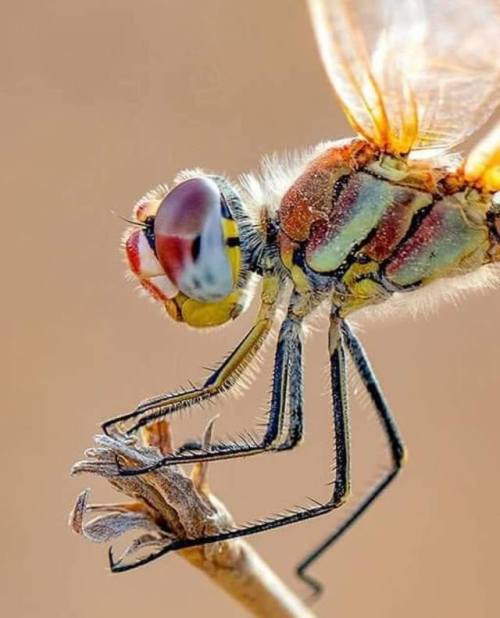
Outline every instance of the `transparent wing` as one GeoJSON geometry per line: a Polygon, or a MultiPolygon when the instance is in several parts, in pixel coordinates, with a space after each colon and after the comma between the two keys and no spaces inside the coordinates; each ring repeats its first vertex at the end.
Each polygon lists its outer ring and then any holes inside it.
{"type": "Polygon", "coordinates": [[[486,121],[500,101],[500,4],[497,0],[308,0],[309,6],[321,56],[332,84],[353,127],[366,138],[393,152],[406,153],[412,150],[444,150],[458,144],[486,121]]]}
{"type": "Polygon", "coordinates": [[[491,130],[487,136],[480,141],[470,153],[466,159],[464,167],[465,175],[467,180],[489,191],[493,192],[500,191],[500,121],[491,130]]]}

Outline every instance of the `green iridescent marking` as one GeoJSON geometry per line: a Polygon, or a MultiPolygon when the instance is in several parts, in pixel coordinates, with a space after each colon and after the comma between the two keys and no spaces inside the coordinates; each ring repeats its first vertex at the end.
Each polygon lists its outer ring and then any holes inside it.
{"type": "Polygon", "coordinates": [[[435,279],[440,276],[457,274],[463,270],[463,262],[470,256],[474,254],[482,247],[487,247],[488,235],[486,228],[473,227],[465,218],[462,210],[454,200],[450,199],[438,202],[412,238],[408,239],[391,260],[386,269],[386,278],[399,286],[406,286],[435,279]]]}
{"type": "Polygon", "coordinates": [[[359,173],[351,178],[348,185],[341,194],[339,200],[334,206],[334,217],[332,217],[332,227],[325,242],[307,254],[307,262],[312,269],[318,272],[331,272],[340,267],[355,245],[363,241],[372,230],[376,227],[385,211],[392,204],[394,189],[388,182],[363,173],[359,173]]]}

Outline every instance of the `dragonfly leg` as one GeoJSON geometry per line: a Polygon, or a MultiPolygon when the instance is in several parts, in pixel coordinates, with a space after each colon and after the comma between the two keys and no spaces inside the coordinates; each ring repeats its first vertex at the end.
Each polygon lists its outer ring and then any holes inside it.
{"type": "MultiPolygon", "coordinates": [[[[289,419],[288,430],[285,435],[280,435],[276,444],[276,451],[291,450],[302,441],[303,433],[303,380],[302,357],[302,344],[301,339],[297,340],[297,334],[292,332],[285,333],[283,338],[294,337],[295,342],[288,354],[290,359],[288,384],[289,392],[288,396],[289,400],[289,419]]],[[[195,451],[201,451],[203,448],[201,440],[199,441],[188,441],[176,449],[176,455],[186,452],[195,451]]],[[[243,455],[248,454],[244,452],[243,455]]]]}
{"type": "Polygon", "coordinates": [[[120,426],[128,421],[136,421],[127,429],[127,433],[133,433],[142,426],[180,410],[197,404],[216,396],[232,387],[240,375],[249,364],[270,332],[275,314],[276,306],[280,291],[280,283],[276,275],[264,275],[261,293],[261,304],[256,323],[236,348],[208,378],[201,387],[195,387],[179,393],[168,393],[143,401],[131,412],[113,418],[105,422],[102,426],[103,432],[108,433],[112,426],[120,426]]]}
{"type": "Polygon", "coordinates": [[[254,455],[270,450],[277,451],[292,449],[301,440],[303,427],[302,384],[302,328],[300,319],[290,314],[282,324],[278,338],[273,376],[272,399],[265,432],[260,442],[254,438],[232,443],[214,443],[206,451],[197,443],[187,444],[174,454],[160,459],[150,466],[139,468],[119,468],[119,476],[133,476],[153,471],[166,465],[225,459],[254,455]],[[289,430],[284,442],[283,431],[287,399],[287,393],[289,404],[289,430]],[[194,451],[189,451],[192,445],[194,451]]]}
{"type": "Polygon", "coordinates": [[[292,449],[299,444],[303,436],[303,377],[302,354],[302,340],[298,333],[289,334],[290,338],[294,337],[294,347],[289,356],[288,379],[288,398],[289,406],[288,429],[285,435],[281,432],[281,437],[275,442],[275,450],[279,452],[292,449]]]}
{"type": "Polygon", "coordinates": [[[160,418],[171,414],[181,409],[192,406],[217,395],[231,387],[243,370],[250,362],[268,334],[272,325],[272,318],[265,318],[258,321],[236,348],[210,376],[200,388],[193,388],[184,392],[163,395],[144,401],[132,412],[108,420],[102,426],[103,432],[108,433],[111,427],[120,425],[127,421],[135,420],[135,422],[126,432],[131,433],[143,426],[160,418]]]}
{"type": "Polygon", "coordinates": [[[397,426],[369,361],[361,344],[346,322],[342,323],[342,335],[358,373],[373,403],[385,434],[391,454],[392,464],[390,469],[372,489],[345,521],[338,525],[328,537],[297,566],[297,575],[314,590],[315,596],[321,592],[322,586],[318,581],[306,574],[306,570],[315,561],[348,530],[382,493],[397,475],[405,462],[406,456],[405,448],[397,426]]]}
{"type": "Polygon", "coordinates": [[[208,544],[245,536],[303,521],[329,512],[343,505],[348,496],[350,486],[349,445],[349,428],[347,404],[347,386],[344,350],[339,336],[338,323],[331,325],[330,332],[330,341],[334,348],[331,353],[331,366],[333,409],[333,417],[335,433],[334,443],[335,465],[335,475],[332,493],[328,501],[308,508],[300,508],[257,523],[235,528],[219,534],[175,541],[153,554],[137,562],[126,564],[116,563],[110,552],[110,567],[113,572],[119,572],[132,569],[150,562],[172,551],[194,546],[208,544]]]}

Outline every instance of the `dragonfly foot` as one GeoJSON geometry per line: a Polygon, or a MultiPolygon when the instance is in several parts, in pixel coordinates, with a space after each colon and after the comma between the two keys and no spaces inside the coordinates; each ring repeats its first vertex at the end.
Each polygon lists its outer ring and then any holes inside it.
{"type": "Polygon", "coordinates": [[[134,569],[149,563],[177,548],[175,544],[171,543],[160,548],[159,550],[148,555],[143,558],[133,562],[124,563],[122,559],[115,560],[113,553],[112,548],[109,548],[108,555],[109,566],[112,573],[119,573],[134,569]]]}
{"type": "Polygon", "coordinates": [[[304,569],[302,569],[299,567],[296,572],[298,577],[310,588],[310,592],[309,596],[305,599],[307,604],[311,605],[317,601],[321,595],[323,591],[323,585],[316,579],[311,576],[306,574],[304,569]]]}

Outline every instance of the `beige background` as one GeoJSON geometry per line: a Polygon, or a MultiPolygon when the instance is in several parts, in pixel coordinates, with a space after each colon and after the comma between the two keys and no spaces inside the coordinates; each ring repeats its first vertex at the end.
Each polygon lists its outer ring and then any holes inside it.
{"type": "MultiPolygon", "coordinates": [[[[141,398],[197,379],[238,340],[251,322],[251,312],[224,330],[203,335],[176,327],[153,305],[139,299],[126,279],[118,246],[124,223],[111,212],[126,216],[139,195],[185,166],[202,166],[234,175],[256,166],[261,155],[350,134],[321,71],[303,2],[286,1],[60,0],[18,0],[3,7],[0,43],[1,164],[3,213],[2,390],[2,485],[0,577],[2,615],[20,617],[81,618],[90,616],[239,616],[243,613],[198,573],[173,555],[137,572],[112,577],[107,571],[105,550],[72,535],[65,524],[75,493],[90,483],[101,500],[110,494],[104,484],[67,476],[71,463],[82,455],[102,419],[130,408],[141,398]]],[[[317,607],[319,616],[419,617],[423,616],[488,617],[498,616],[499,495],[498,324],[500,293],[477,294],[426,319],[400,318],[368,325],[362,333],[410,448],[410,465],[397,483],[350,534],[315,566],[314,571],[329,587],[317,607]]],[[[306,494],[323,498],[328,477],[328,410],[324,322],[307,345],[307,443],[295,453],[212,467],[213,486],[242,520],[300,502],[306,494]]],[[[334,525],[333,517],[253,538],[254,544],[288,582],[305,592],[292,576],[292,566],[334,525]]],[[[354,408],[355,485],[359,495],[384,462],[376,426],[368,410],[354,408]]],[[[264,408],[270,367],[267,361],[263,376],[237,405],[226,404],[220,430],[248,427],[264,408]]],[[[178,432],[197,435],[209,416],[201,412],[180,425],[178,432]]]]}

